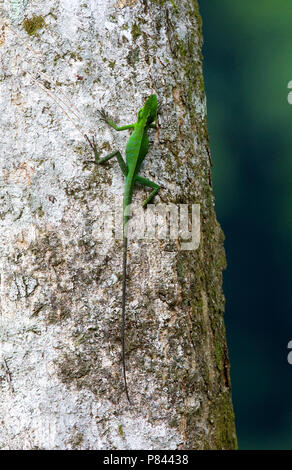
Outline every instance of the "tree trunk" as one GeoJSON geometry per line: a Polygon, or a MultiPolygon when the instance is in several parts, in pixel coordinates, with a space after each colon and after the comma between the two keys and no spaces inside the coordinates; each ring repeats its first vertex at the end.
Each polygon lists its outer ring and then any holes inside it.
{"type": "MultiPolygon", "coordinates": [[[[0,32],[1,144],[1,335],[0,449],[234,449],[236,442],[223,314],[222,271],[225,266],[222,231],[216,220],[210,173],[210,164],[201,50],[202,42],[201,21],[196,0],[108,0],[60,2],[15,0],[5,12],[2,3],[0,32]],[[122,240],[114,238],[108,209],[123,198],[123,177],[114,159],[100,167],[84,162],[92,159],[92,152],[82,134],[94,135],[102,156],[118,148],[124,156],[129,132],[117,133],[98,118],[97,110],[103,107],[119,125],[136,122],[138,111],[151,93],[156,93],[160,104],[159,129],[149,131],[150,147],[140,174],[162,185],[154,202],[168,204],[200,204],[200,244],[198,249],[182,250],[182,241],[158,237],[130,241],[128,257],[126,355],[129,389],[134,405],[129,405],[124,390],[121,359],[121,280],[122,240]],[[102,232],[103,221],[108,224],[102,232]]],[[[133,199],[140,204],[149,193],[147,189],[136,187],[133,199]]]]}

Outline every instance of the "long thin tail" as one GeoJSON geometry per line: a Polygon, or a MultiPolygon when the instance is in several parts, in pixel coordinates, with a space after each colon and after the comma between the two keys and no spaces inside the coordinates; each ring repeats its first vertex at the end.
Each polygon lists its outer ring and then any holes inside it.
{"type": "Polygon", "coordinates": [[[127,239],[128,241],[126,234],[124,234],[123,243],[123,276],[122,299],[122,329],[121,333],[122,339],[122,355],[123,373],[126,396],[130,404],[132,404],[129,396],[127,382],[126,371],[125,348],[125,318],[126,296],[126,287],[127,265],[127,239]]]}

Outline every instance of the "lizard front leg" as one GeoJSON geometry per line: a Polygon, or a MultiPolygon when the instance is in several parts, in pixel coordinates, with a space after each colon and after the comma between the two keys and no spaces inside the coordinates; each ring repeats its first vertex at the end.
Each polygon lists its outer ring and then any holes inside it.
{"type": "Polygon", "coordinates": [[[96,160],[87,161],[87,163],[102,164],[114,157],[116,157],[119,165],[124,176],[127,176],[128,170],[128,169],[127,165],[122,157],[122,156],[119,150],[114,151],[102,158],[99,158],[99,154],[97,150],[97,146],[96,145],[95,140],[93,137],[92,141],[89,139],[87,135],[85,136],[89,143],[94,153],[95,159],[96,160]]]}
{"type": "Polygon", "coordinates": [[[123,126],[117,126],[108,116],[104,109],[103,108],[100,110],[98,110],[98,114],[100,115],[100,119],[105,122],[110,126],[114,128],[117,131],[121,131],[134,128],[134,124],[131,124],[123,126]]]}

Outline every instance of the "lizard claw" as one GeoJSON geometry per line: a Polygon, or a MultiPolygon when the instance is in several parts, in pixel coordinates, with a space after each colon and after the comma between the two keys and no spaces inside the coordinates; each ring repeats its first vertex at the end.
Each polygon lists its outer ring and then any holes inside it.
{"type": "Polygon", "coordinates": [[[85,137],[88,142],[90,146],[93,150],[96,150],[96,145],[94,136],[93,136],[91,141],[88,136],[85,133],[85,137]]]}
{"type": "Polygon", "coordinates": [[[104,109],[104,108],[99,109],[101,110],[97,110],[97,114],[98,113],[101,120],[105,122],[109,121],[108,120],[108,117],[104,109]]]}
{"type": "Polygon", "coordinates": [[[93,163],[97,164],[99,163],[98,158],[99,160],[99,152],[98,152],[94,136],[92,136],[92,141],[85,133],[85,137],[93,151],[95,156],[95,160],[88,160],[84,162],[85,164],[89,163],[93,163]]]}
{"type": "Polygon", "coordinates": [[[85,160],[87,161],[83,161],[83,165],[86,166],[88,164],[96,164],[98,163],[94,160],[85,160]]]}

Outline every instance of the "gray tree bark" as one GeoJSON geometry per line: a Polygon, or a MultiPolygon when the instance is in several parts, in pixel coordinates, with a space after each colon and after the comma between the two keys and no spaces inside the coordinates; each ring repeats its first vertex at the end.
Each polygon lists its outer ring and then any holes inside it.
{"type": "MultiPolygon", "coordinates": [[[[56,2],[49,0],[8,0],[1,3],[0,47],[1,195],[0,261],[1,273],[1,346],[0,449],[234,449],[236,443],[223,315],[222,270],[225,265],[222,231],[216,220],[210,174],[210,164],[201,50],[202,42],[201,21],[196,0],[63,0],[56,2]],[[123,199],[123,178],[115,161],[98,168],[84,162],[93,156],[82,134],[95,135],[101,155],[118,148],[123,154],[129,133],[116,133],[97,118],[97,110],[103,106],[120,125],[135,122],[138,110],[150,93],[157,93],[160,104],[159,130],[150,132],[151,145],[141,174],[163,185],[155,202],[170,204],[201,204],[201,240],[197,250],[182,251],[180,242],[156,237],[150,241],[133,239],[129,246],[129,269],[126,328],[128,381],[134,405],[130,406],[126,399],[122,377],[120,330],[122,241],[111,236],[110,226],[103,240],[99,238],[106,208],[123,199]]],[[[136,188],[133,198],[140,204],[149,191],[136,188]]]]}

